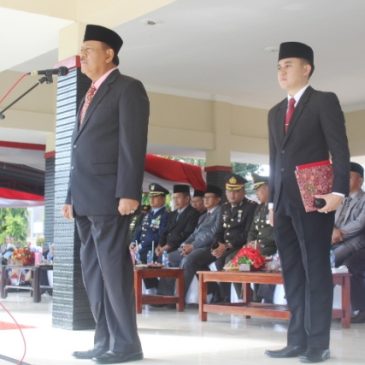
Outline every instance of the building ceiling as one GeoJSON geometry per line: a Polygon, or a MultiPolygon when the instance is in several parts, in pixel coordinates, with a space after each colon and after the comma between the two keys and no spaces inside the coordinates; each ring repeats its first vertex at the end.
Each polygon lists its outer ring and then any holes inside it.
{"type": "MultiPolygon", "coordinates": [[[[120,56],[120,71],[140,78],[150,91],[208,99],[226,101],[242,105],[267,109],[283,97],[283,92],[279,89],[276,79],[277,48],[280,42],[295,40],[307,43],[314,48],[316,69],[312,79],[312,85],[319,89],[337,92],[345,111],[365,109],[364,67],[365,51],[365,1],[361,0],[215,0],[176,0],[168,5],[134,20],[119,24],[115,28],[125,41],[120,56]]],[[[3,56],[0,61],[0,97],[16,73],[39,69],[50,68],[57,62],[58,31],[74,22],[63,14],[59,17],[20,11],[2,7],[0,2],[0,31],[2,35],[0,42],[3,56]],[[6,75],[6,86],[2,81],[6,75]]],[[[19,108],[28,109],[36,106],[47,113],[55,110],[54,90],[50,92],[42,85],[43,91],[38,91],[38,100],[33,100],[35,93],[19,104],[19,108]]],[[[105,8],[110,2],[115,8],[118,1],[105,1],[105,8]]],[[[46,137],[40,133],[38,143],[46,137]]],[[[110,10],[123,12],[117,8],[110,10]]]]}

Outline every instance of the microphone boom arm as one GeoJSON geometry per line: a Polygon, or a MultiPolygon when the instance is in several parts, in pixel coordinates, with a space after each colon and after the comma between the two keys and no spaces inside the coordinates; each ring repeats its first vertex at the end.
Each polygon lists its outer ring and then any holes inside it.
{"type": "Polygon", "coordinates": [[[39,79],[38,82],[31,87],[22,94],[8,105],[3,109],[0,112],[0,120],[5,119],[5,117],[4,112],[8,110],[10,108],[20,100],[31,91],[39,85],[45,82],[48,84],[52,83],[53,82],[52,73],[47,73],[47,74],[39,79]]]}

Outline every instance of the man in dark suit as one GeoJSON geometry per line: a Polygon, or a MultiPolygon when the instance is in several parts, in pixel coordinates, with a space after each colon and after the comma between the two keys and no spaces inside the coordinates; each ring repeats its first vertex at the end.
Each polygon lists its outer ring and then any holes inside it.
{"type": "Polygon", "coordinates": [[[155,251],[157,256],[161,256],[165,250],[169,255],[169,260],[170,266],[177,267],[179,266],[179,262],[175,262],[174,258],[175,254],[174,253],[179,247],[194,230],[197,224],[199,217],[199,212],[190,205],[190,189],[188,185],[179,184],[173,186],[173,199],[175,210],[169,213],[167,225],[165,231],[161,234],[159,243],[155,251]]]}
{"type": "Polygon", "coordinates": [[[349,172],[349,153],[343,114],[335,93],[317,91],[308,85],[310,77],[314,70],[313,51],[309,46],[298,42],[287,42],[280,45],[278,68],[278,79],[280,86],[289,94],[286,98],[270,110],[268,119],[270,155],[270,202],[275,214],[271,214],[274,227],[274,236],[280,255],[287,301],[291,315],[288,329],[287,346],[280,350],[266,352],[267,356],[279,358],[300,356],[300,360],[307,363],[324,361],[329,358],[329,338],[331,319],[333,289],[329,255],[334,217],[334,212],[348,192],[349,172]],[[325,160],[331,156],[334,174],[332,193],[317,197],[325,200],[325,205],[317,211],[306,213],[301,198],[294,171],[297,165],[325,160]]]}
{"type": "MultiPolygon", "coordinates": [[[[156,255],[160,258],[164,252],[168,252],[168,265],[172,267],[179,267],[180,260],[178,250],[181,244],[194,230],[198,222],[199,216],[199,212],[190,205],[190,190],[189,185],[179,184],[173,186],[173,197],[172,195],[175,210],[169,213],[167,225],[165,231],[161,234],[159,243],[155,251],[156,255]]],[[[174,279],[166,278],[160,278],[157,291],[161,295],[172,295],[174,291],[175,281],[174,279]]]]}
{"type": "Polygon", "coordinates": [[[63,211],[66,218],[75,217],[77,229],[81,240],[80,256],[84,283],[96,325],[93,350],[85,351],[76,351],[73,355],[80,359],[94,358],[99,364],[109,364],[142,359],[143,355],[137,331],[133,283],[133,268],[129,252],[128,231],[131,216],[137,210],[140,200],[146,147],[149,112],[149,102],[145,89],[140,81],[120,74],[117,67],[119,60],[117,55],[123,43],[118,34],[111,30],[97,25],[87,25],[80,55],[82,72],[91,79],[92,84],[83,101],[77,115],[77,121],[72,138],[72,146],[71,169],[68,193],[63,211]]]}
{"type": "Polygon", "coordinates": [[[207,188],[204,194],[204,205],[206,212],[200,215],[197,226],[192,234],[181,244],[178,252],[176,252],[176,261],[180,263],[180,267],[184,268],[185,293],[187,293],[191,283],[198,270],[209,270],[209,268],[205,261],[207,256],[211,258],[210,249],[216,233],[219,227],[221,211],[220,205],[222,193],[222,191],[219,187],[212,185],[207,185],[207,188]]]}

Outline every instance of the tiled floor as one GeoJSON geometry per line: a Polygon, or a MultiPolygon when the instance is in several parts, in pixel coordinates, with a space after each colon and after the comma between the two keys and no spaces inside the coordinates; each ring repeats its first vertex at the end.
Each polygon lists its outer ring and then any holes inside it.
{"type": "MultiPolygon", "coordinates": [[[[265,348],[274,349],[282,347],[286,341],[286,322],[255,318],[247,319],[237,316],[208,314],[208,322],[203,323],[199,321],[197,308],[188,308],[183,314],[171,309],[155,308],[147,308],[137,317],[144,351],[145,361],[136,363],[148,365],[239,365],[283,365],[301,364],[297,358],[284,360],[267,358],[264,354],[265,348]]],[[[90,360],[76,360],[71,355],[72,351],[89,349],[93,340],[93,331],[72,331],[53,328],[51,322],[52,298],[43,294],[42,303],[34,304],[27,293],[17,294],[12,292],[2,303],[8,308],[20,324],[36,326],[35,328],[23,330],[26,342],[26,355],[23,364],[40,365],[79,365],[96,364],[90,360]]],[[[365,324],[354,325],[349,329],[342,329],[339,321],[333,321],[331,351],[332,357],[326,364],[360,365],[365,363],[365,324]]],[[[1,359],[5,356],[19,360],[23,356],[24,346],[20,333],[16,330],[0,330],[0,364],[8,365],[12,363],[1,359]]],[[[0,307],[0,321],[10,322],[8,315],[0,307]]]]}

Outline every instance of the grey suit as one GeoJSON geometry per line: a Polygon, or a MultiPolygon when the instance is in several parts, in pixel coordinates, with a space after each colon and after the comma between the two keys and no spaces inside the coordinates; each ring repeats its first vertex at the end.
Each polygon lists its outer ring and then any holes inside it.
{"type": "Polygon", "coordinates": [[[336,266],[340,266],[357,251],[365,247],[365,192],[360,189],[354,196],[346,198],[341,206],[337,209],[335,217],[335,227],[340,229],[343,234],[344,241],[334,246],[335,262],[336,266]]]}
{"type": "Polygon", "coordinates": [[[119,198],[140,200],[146,147],[149,111],[149,103],[147,95],[141,82],[121,74],[116,70],[110,74],[97,91],[86,113],[82,126],[76,125],[72,139],[71,173],[66,203],[73,205],[78,232],[82,243],[80,253],[83,277],[91,308],[96,324],[94,347],[121,353],[137,353],[141,351],[141,345],[137,332],[133,283],[133,269],[129,252],[127,239],[130,216],[120,216],[118,209],[119,198]]]}
{"type": "Polygon", "coordinates": [[[216,207],[212,213],[204,213],[199,220],[198,225],[194,231],[186,240],[187,243],[193,243],[193,250],[186,256],[181,258],[180,267],[184,268],[185,289],[186,293],[195,275],[198,270],[209,270],[208,265],[215,260],[215,257],[211,255],[210,250],[211,246],[214,241],[214,238],[219,226],[220,220],[221,206],[216,207]]]}

